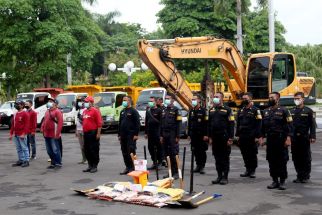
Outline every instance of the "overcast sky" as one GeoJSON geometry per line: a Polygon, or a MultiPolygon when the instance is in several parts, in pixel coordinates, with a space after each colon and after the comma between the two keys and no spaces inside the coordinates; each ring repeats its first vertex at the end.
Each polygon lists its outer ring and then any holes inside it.
{"type": "MultiPolygon", "coordinates": [[[[277,18],[285,27],[287,31],[285,35],[287,41],[293,44],[303,45],[308,43],[313,44],[322,44],[322,19],[321,15],[322,7],[322,0],[274,0],[274,7],[277,14],[277,18]]],[[[152,31],[157,29],[157,25],[156,23],[157,19],[155,15],[162,7],[159,3],[160,0],[99,0],[92,6],[86,6],[90,11],[98,13],[105,14],[111,11],[118,10],[123,15],[115,20],[122,22],[139,23],[148,31],[152,31]]],[[[256,0],[252,0],[252,2],[256,2],[256,0]]]]}

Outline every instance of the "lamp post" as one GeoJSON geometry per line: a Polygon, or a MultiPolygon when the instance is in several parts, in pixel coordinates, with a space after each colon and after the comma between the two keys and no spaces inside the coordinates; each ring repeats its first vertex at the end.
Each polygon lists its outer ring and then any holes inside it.
{"type": "Polygon", "coordinates": [[[108,69],[113,72],[117,70],[117,71],[121,71],[127,74],[128,78],[128,86],[131,86],[132,84],[132,80],[131,75],[135,72],[139,70],[143,70],[144,71],[148,70],[148,68],[146,64],[142,63],[141,66],[142,67],[135,67],[134,62],[132,61],[128,61],[128,62],[124,64],[123,68],[117,68],[116,64],[115,63],[111,63],[108,65],[108,69]]]}

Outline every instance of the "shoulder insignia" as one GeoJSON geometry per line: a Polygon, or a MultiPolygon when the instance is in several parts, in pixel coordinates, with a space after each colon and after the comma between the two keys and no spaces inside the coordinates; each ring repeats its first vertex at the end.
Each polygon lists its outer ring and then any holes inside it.
{"type": "Polygon", "coordinates": [[[180,116],[177,116],[176,120],[179,121],[183,120],[182,119],[182,116],[178,115],[180,116]]]}

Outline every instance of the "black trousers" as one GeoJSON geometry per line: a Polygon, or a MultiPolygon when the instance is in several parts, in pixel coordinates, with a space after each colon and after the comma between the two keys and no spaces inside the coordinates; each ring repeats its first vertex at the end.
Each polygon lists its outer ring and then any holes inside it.
{"type": "Polygon", "coordinates": [[[127,169],[130,170],[134,170],[134,165],[131,157],[130,155],[132,152],[134,156],[136,153],[136,141],[133,140],[134,135],[123,135],[125,136],[121,136],[121,141],[120,139],[121,145],[121,149],[123,157],[124,163],[127,169]]]}
{"type": "Polygon", "coordinates": [[[276,178],[286,179],[288,175],[287,170],[287,163],[289,159],[288,152],[288,148],[285,146],[286,136],[282,134],[278,133],[273,133],[275,134],[268,134],[267,137],[267,149],[266,147],[267,154],[266,158],[268,161],[269,165],[269,169],[270,175],[273,179],[276,178]]]}
{"type": "Polygon", "coordinates": [[[256,142],[255,141],[255,137],[248,137],[240,136],[239,141],[239,145],[244,162],[246,170],[251,172],[255,171],[258,165],[258,161],[257,157],[258,151],[258,146],[256,142]]]}
{"type": "Polygon", "coordinates": [[[160,135],[156,133],[151,132],[149,133],[148,134],[148,149],[151,156],[151,158],[154,164],[161,163],[164,158],[162,147],[160,141],[160,135]]]}
{"type": "Polygon", "coordinates": [[[176,143],[176,132],[173,130],[165,130],[167,131],[163,131],[163,138],[164,150],[165,156],[170,156],[171,168],[173,174],[179,173],[178,172],[176,160],[176,155],[180,154],[179,153],[179,145],[180,144],[176,143]]]}
{"type": "Polygon", "coordinates": [[[310,178],[311,168],[311,160],[312,162],[311,154],[310,141],[308,136],[306,135],[295,135],[292,140],[291,150],[292,154],[292,158],[297,174],[297,178],[302,179],[308,179],[310,178]]]}
{"type": "Polygon", "coordinates": [[[203,135],[197,134],[191,134],[190,139],[191,137],[191,150],[194,150],[194,153],[197,167],[198,166],[204,168],[206,163],[207,158],[207,154],[206,152],[208,149],[208,145],[203,139],[203,135]]]}
{"type": "Polygon", "coordinates": [[[89,167],[97,167],[98,164],[100,159],[99,156],[100,145],[100,141],[96,139],[97,131],[98,130],[92,130],[94,131],[84,132],[84,150],[85,156],[88,162],[89,167]]]}
{"type": "Polygon", "coordinates": [[[227,142],[229,138],[228,137],[226,134],[214,134],[216,135],[212,135],[212,151],[215,159],[216,167],[216,168],[218,175],[223,175],[228,176],[228,175],[230,168],[230,162],[231,146],[228,145],[227,142]]]}

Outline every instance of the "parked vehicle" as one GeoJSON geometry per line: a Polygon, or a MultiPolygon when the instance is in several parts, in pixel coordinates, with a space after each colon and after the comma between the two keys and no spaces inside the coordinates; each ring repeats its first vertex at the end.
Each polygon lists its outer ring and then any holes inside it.
{"type": "Polygon", "coordinates": [[[96,93],[94,96],[94,105],[99,108],[100,111],[102,116],[103,122],[103,129],[105,129],[114,128],[118,126],[120,113],[123,108],[122,105],[123,97],[127,95],[127,93],[119,91],[114,91],[116,92],[106,92],[96,93]]]}
{"type": "Polygon", "coordinates": [[[34,101],[33,102],[33,108],[37,114],[37,125],[40,126],[43,120],[45,113],[47,109],[46,104],[48,100],[48,98],[52,98],[51,97],[50,93],[46,92],[31,92],[27,93],[20,93],[18,94],[16,99],[18,100],[22,100],[26,102],[28,100],[34,101]]]}
{"type": "Polygon", "coordinates": [[[9,126],[9,129],[11,126],[11,120],[13,116],[13,114],[17,111],[14,107],[14,105],[15,101],[8,101],[4,103],[0,106],[0,123],[1,125],[5,125],[9,126]]]}
{"type": "Polygon", "coordinates": [[[58,108],[61,109],[61,110],[63,114],[63,127],[70,128],[75,127],[77,118],[78,110],[77,102],[84,98],[85,98],[89,95],[86,93],[61,93],[63,94],[59,94],[56,98],[58,102],[58,108]]]}

